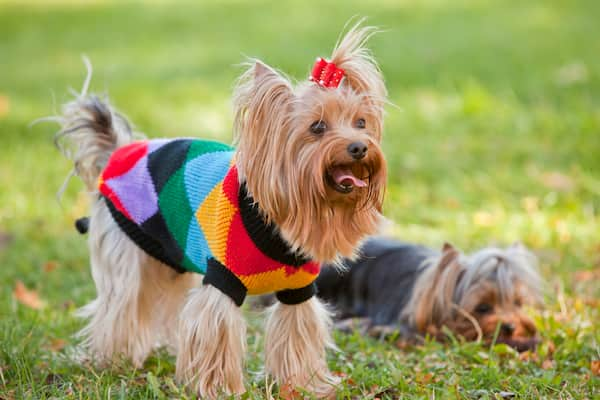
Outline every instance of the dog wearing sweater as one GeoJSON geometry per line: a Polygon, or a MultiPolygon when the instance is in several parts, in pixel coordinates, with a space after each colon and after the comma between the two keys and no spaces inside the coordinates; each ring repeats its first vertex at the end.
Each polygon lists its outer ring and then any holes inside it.
{"type": "Polygon", "coordinates": [[[322,263],[339,263],[343,257],[355,258],[361,241],[379,228],[387,168],[380,146],[387,93],[380,70],[364,44],[375,30],[357,24],[337,43],[330,60],[317,59],[309,79],[296,85],[261,61],[254,60],[239,80],[233,94],[235,148],[221,143],[195,139],[134,140],[130,124],[104,100],[86,94],[90,73],[80,96],[63,107],[57,144],[74,163],[74,170],[91,192],[92,203],[89,224],[89,244],[92,273],[98,297],[79,311],[89,321],[80,333],[90,355],[102,366],[121,354],[140,367],[157,343],[176,351],[176,377],[202,397],[244,393],[243,368],[246,328],[240,307],[247,295],[275,292],[278,302],[270,308],[265,335],[265,370],[280,384],[304,388],[321,397],[331,394],[337,380],[326,367],[326,348],[334,346],[329,331],[331,322],[329,313],[316,297],[314,283],[322,263]]]}
{"type": "Polygon", "coordinates": [[[377,337],[395,335],[408,342],[418,341],[426,335],[444,341],[450,332],[467,340],[504,343],[520,351],[533,349],[539,341],[535,325],[522,307],[539,304],[542,285],[537,269],[536,257],[522,245],[517,243],[506,248],[487,247],[467,255],[446,244],[441,252],[422,246],[380,237],[368,239],[363,247],[360,260],[346,262],[346,271],[341,272],[325,268],[317,280],[319,297],[331,304],[336,311],[337,326],[344,330],[357,328],[377,337]]]}

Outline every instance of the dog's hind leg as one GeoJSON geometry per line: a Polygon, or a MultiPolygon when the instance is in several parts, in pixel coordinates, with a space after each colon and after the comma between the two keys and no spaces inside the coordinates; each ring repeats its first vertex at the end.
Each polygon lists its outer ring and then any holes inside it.
{"type": "Polygon", "coordinates": [[[339,381],[328,369],[326,361],[326,348],[336,348],[330,334],[332,324],[330,314],[326,308],[315,296],[299,304],[291,305],[277,303],[270,307],[266,328],[265,351],[265,365],[267,372],[274,376],[280,385],[290,385],[292,389],[296,387],[304,388],[320,397],[329,397],[335,394],[335,386],[339,381]]]}
{"type": "Polygon", "coordinates": [[[149,306],[147,299],[151,294],[145,286],[144,269],[151,261],[150,257],[129,239],[116,224],[102,199],[98,199],[92,207],[89,240],[92,273],[97,292],[97,298],[79,310],[79,316],[89,319],[87,325],[78,333],[83,339],[83,346],[97,364],[106,364],[119,355],[123,355],[132,361],[134,365],[141,366],[156,342],[156,334],[153,330],[151,321],[154,310],[149,306]]]}
{"type": "Polygon", "coordinates": [[[179,273],[158,261],[153,260],[154,266],[144,275],[149,284],[143,286],[145,290],[143,298],[144,306],[152,311],[152,330],[157,333],[158,342],[156,344],[160,346],[165,346],[171,354],[176,355],[177,351],[179,332],[179,318],[189,292],[192,288],[196,287],[200,284],[202,276],[194,273],[179,273]]]}
{"type": "Polygon", "coordinates": [[[171,354],[176,354],[178,342],[178,332],[179,316],[181,312],[189,291],[200,283],[202,275],[194,273],[181,273],[155,259],[148,257],[142,268],[142,283],[138,300],[139,313],[143,315],[148,315],[155,341],[154,347],[165,346],[171,354]]]}
{"type": "Polygon", "coordinates": [[[191,290],[181,313],[178,333],[179,339],[176,372],[177,379],[191,388],[202,398],[217,398],[223,394],[240,394],[245,391],[243,381],[243,360],[246,343],[246,326],[240,309],[230,297],[211,285],[206,284],[191,290]]]}

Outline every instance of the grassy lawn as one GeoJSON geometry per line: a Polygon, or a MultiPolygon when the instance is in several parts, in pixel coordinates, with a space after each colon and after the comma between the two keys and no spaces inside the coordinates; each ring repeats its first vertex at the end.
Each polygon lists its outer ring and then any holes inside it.
{"type": "MultiPolygon", "coordinates": [[[[305,79],[316,55],[328,56],[343,24],[353,15],[366,15],[385,30],[370,43],[385,74],[394,107],[389,107],[384,145],[391,169],[385,212],[395,223],[393,233],[401,238],[439,247],[446,239],[468,252],[490,243],[507,244],[519,239],[537,252],[547,285],[546,311],[534,313],[544,341],[537,354],[520,356],[505,347],[456,342],[446,347],[433,343],[405,351],[359,336],[335,335],[343,352],[330,355],[330,367],[346,379],[338,398],[512,398],[599,398],[600,386],[596,361],[600,360],[600,129],[600,3],[595,0],[581,1],[424,0],[269,3],[244,1],[154,2],[150,5],[126,2],[0,1],[0,399],[47,398],[177,398],[186,396],[173,382],[174,358],[159,352],[139,371],[123,363],[104,371],[70,361],[66,354],[76,342],[71,335],[83,325],[72,312],[95,296],[84,239],[73,228],[74,219],[86,214],[86,197],[79,181],[72,181],[59,204],[55,195],[71,167],[52,146],[53,124],[27,125],[34,119],[52,114],[69,96],[68,87],[80,88],[85,73],[80,54],[87,54],[95,66],[92,89],[103,92],[149,136],[202,136],[228,141],[231,135],[230,91],[244,55],[258,57],[298,79],[305,79]]],[[[262,335],[260,314],[247,311],[251,320],[246,399],[265,399],[271,387],[260,375],[262,335]]]]}

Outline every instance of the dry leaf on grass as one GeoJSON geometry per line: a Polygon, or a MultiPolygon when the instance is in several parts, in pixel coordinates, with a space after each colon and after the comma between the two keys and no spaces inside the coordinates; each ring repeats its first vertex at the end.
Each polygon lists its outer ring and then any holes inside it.
{"type": "Polygon", "coordinates": [[[340,381],[352,386],[356,384],[356,382],[350,377],[345,373],[341,371],[332,371],[333,375],[340,378],[340,381]]]}
{"type": "Polygon", "coordinates": [[[62,309],[67,310],[73,309],[75,307],[75,303],[74,301],[69,299],[69,300],[64,301],[62,304],[62,309]]]}
{"type": "Polygon", "coordinates": [[[49,273],[55,270],[59,265],[57,261],[47,261],[42,267],[42,268],[44,272],[49,273]]]}
{"type": "Polygon", "coordinates": [[[302,396],[300,392],[295,389],[292,385],[288,384],[284,384],[280,386],[279,393],[279,398],[283,399],[284,400],[291,400],[302,399],[302,396]]]}
{"type": "Polygon", "coordinates": [[[0,119],[8,114],[10,108],[10,104],[9,99],[8,97],[2,94],[0,94],[0,119]]]}
{"type": "Polygon", "coordinates": [[[538,354],[529,350],[519,354],[519,360],[525,362],[533,361],[535,362],[539,360],[538,354]]]}
{"type": "Polygon", "coordinates": [[[546,370],[554,368],[554,361],[549,359],[547,359],[542,362],[541,367],[542,369],[546,370]]]}
{"type": "Polygon", "coordinates": [[[566,192],[573,190],[575,186],[573,179],[569,176],[560,172],[552,172],[544,173],[540,178],[542,184],[549,189],[566,192]]]}
{"type": "Polygon", "coordinates": [[[592,360],[591,363],[590,367],[593,375],[598,376],[600,376],[600,360],[592,360]]]}
{"type": "Polygon", "coordinates": [[[416,381],[421,384],[424,385],[428,384],[433,381],[434,376],[432,373],[428,372],[429,373],[421,374],[420,373],[416,375],[416,381]]]}
{"type": "Polygon", "coordinates": [[[13,236],[10,234],[0,231],[0,250],[7,247],[12,241],[13,240],[13,236]]]}
{"type": "Polygon", "coordinates": [[[22,281],[18,280],[15,285],[13,292],[13,297],[21,303],[30,308],[38,310],[44,308],[46,304],[43,300],[40,299],[38,293],[34,290],[30,290],[26,288],[22,281]]]}
{"type": "Polygon", "coordinates": [[[578,271],[575,274],[575,280],[578,282],[584,282],[594,280],[600,280],[600,268],[595,268],[597,269],[578,271]]]}
{"type": "Polygon", "coordinates": [[[50,341],[48,348],[52,351],[54,352],[58,352],[62,350],[67,344],[68,343],[64,340],[59,338],[55,338],[50,341]]]}

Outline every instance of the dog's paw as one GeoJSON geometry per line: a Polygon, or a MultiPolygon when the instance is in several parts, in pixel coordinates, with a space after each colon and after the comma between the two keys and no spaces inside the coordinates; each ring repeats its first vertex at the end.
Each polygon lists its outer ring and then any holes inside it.
{"type": "Polygon", "coordinates": [[[371,325],[367,330],[368,336],[381,340],[391,340],[396,339],[399,335],[399,330],[397,326],[389,325],[371,325]]]}
{"type": "Polygon", "coordinates": [[[307,384],[300,385],[289,382],[281,385],[279,389],[279,397],[283,399],[296,400],[301,400],[311,398],[331,400],[336,399],[337,387],[342,379],[328,372],[325,374],[321,374],[321,380],[314,379],[307,384]]]}
{"type": "Polygon", "coordinates": [[[337,330],[343,333],[350,334],[356,331],[362,334],[366,333],[368,329],[371,324],[370,318],[348,318],[335,322],[334,327],[337,330]]]}

